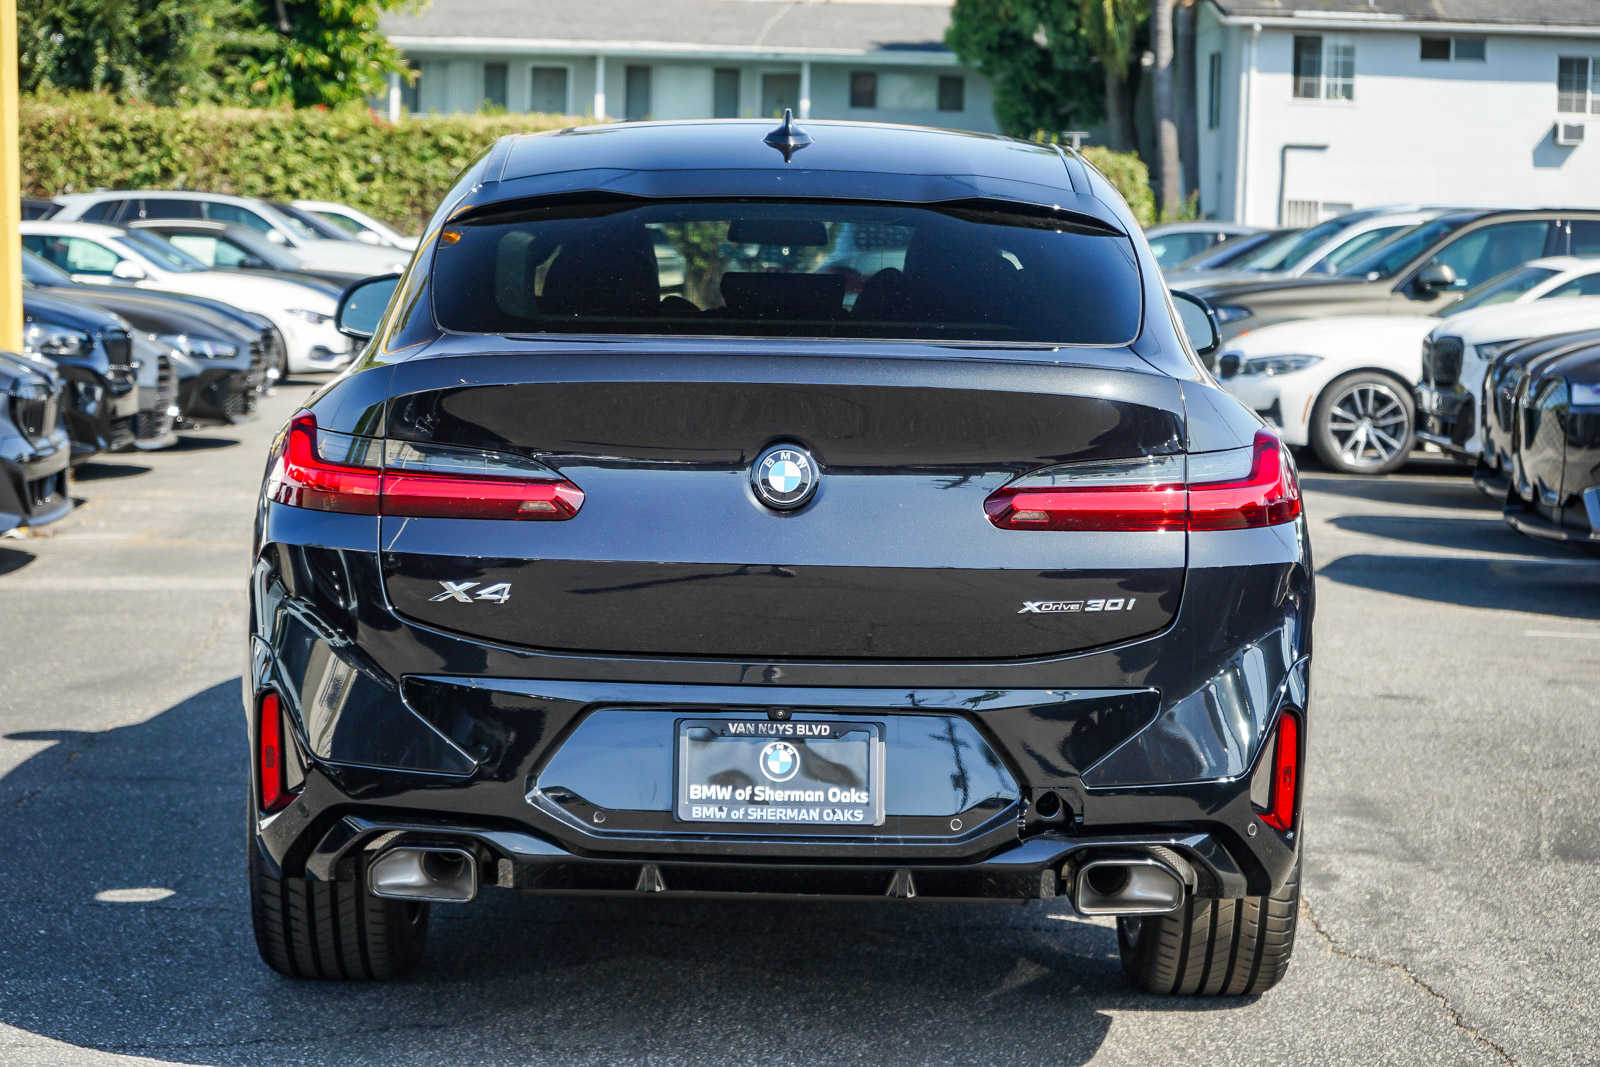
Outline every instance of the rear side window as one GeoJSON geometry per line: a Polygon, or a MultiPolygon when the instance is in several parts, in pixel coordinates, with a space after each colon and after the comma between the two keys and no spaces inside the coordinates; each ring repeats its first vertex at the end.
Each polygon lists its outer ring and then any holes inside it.
{"type": "Polygon", "coordinates": [[[672,202],[611,210],[559,208],[465,223],[444,232],[434,259],[434,311],[444,329],[489,333],[601,333],[892,338],[1010,343],[1124,344],[1136,337],[1142,317],[1140,279],[1130,239],[1052,219],[902,206],[800,202],[672,202]]]}
{"type": "Polygon", "coordinates": [[[126,201],[120,200],[106,200],[91,205],[81,214],[81,220],[92,222],[112,222],[126,201]]]}

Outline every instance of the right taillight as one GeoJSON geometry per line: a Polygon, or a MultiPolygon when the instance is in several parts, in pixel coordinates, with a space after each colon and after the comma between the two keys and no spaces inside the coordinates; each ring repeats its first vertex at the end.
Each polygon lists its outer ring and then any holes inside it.
{"type": "Polygon", "coordinates": [[[293,418],[277,451],[268,478],[267,495],[276,502],[299,507],[356,514],[422,518],[487,518],[546,521],[571,519],[585,500],[582,490],[552,470],[524,457],[449,446],[390,441],[318,430],[314,415],[305,411],[293,418]]]}
{"type": "Polygon", "coordinates": [[[994,492],[985,502],[985,512],[996,527],[1012,530],[1104,531],[1140,532],[1233,530],[1277,525],[1293,521],[1301,512],[1300,493],[1293,465],[1277,436],[1261,430],[1249,448],[1216,453],[1143,457],[1133,460],[1064,465],[1034,472],[994,492]]]}

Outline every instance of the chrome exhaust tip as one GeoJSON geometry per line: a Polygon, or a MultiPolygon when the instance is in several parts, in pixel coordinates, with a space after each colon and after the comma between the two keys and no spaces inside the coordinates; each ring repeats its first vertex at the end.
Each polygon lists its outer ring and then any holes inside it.
{"type": "Polygon", "coordinates": [[[1081,915],[1113,915],[1124,916],[1166,914],[1177,910],[1184,902],[1185,882],[1178,872],[1156,858],[1145,855],[1091,859],[1079,865],[1073,884],[1073,906],[1081,915]]]}
{"type": "Polygon", "coordinates": [[[466,849],[453,847],[404,847],[390,848],[368,864],[368,888],[372,895],[383,898],[446,903],[468,902],[475,898],[478,888],[478,865],[476,857],[466,849]]]}

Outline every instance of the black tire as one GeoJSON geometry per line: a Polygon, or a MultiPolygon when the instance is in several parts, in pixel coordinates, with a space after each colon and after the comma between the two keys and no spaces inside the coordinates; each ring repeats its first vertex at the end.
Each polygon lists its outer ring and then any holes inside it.
{"type": "Polygon", "coordinates": [[[1330,469],[1344,473],[1373,475],[1390,473],[1405,465],[1414,446],[1415,410],[1411,390],[1398,379],[1377,371],[1356,371],[1337,378],[1323,389],[1313,409],[1309,433],[1312,446],[1319,459],[1330,469]],[[1360,422],[1361,408],[1368,405],[1375,409],[1367,414],[1379,417],[1368,419],[1385,437],[1362,438],[1365,443],[1352,453],[1349,435],[1360,422]],[[1398,442],[1391,446],[1387,437],[1398,442]]]}
{"type": "Polygon", "coordinates": [[[1300,900],[1299,860],[1283,888],[1270,896],[1227,900],[1190,898],[1182,908],[1170,915],[1138,919],[1118,918],[1118,935],[1123,969],[1131,984],[1150,993],[1185,995],[1257,995],[1273,987],[1285,975],[1293,949],[1300,900]]]}
{"type": "Polygon", "coordinates": [[[277,875],[255,842],[250,842],[249,881],[254,932],[260,956],[273,970],[292,978],[383,980],[401,977],[413,969],[422,955],[429,913],[427,904],[381,899],[368,894],[361,882],[342,880],[329,883],[277,875]]]}

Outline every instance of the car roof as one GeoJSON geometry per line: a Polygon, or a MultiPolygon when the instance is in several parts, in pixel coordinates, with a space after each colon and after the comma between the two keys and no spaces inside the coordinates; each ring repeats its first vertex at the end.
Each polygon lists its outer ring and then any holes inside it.
{"type": "Polygon", "coordinates": [[[124,231],[118,227],[99,223],[47,219],[25,221],[20,224],[22,232],[89,237],[104,239],[117,239],[124,236],[124,231]]]}
{"type": "Polygon", "coordinates": [[[113,189],[88,192],[61,194],[54,198],[55,203],[62,206],[77,204],[90,204],[108,200],[118,200],[151,197],[160,197],[233,203],[256,207],[260,202],[253,198],[230,194],[178,189],[113,189]]]}
{"type": "Polygon", "coordinates": [[[1169,234],[1196,233],[1220,233],[1232,235],[1247,235],[1263,232],[1261,227],[1223,221],[1203,220],[1181,222],[1165,223],[1148,228],[1145,232],[1147,237],[1169,234]]]}
{"type": "Polygon", "coordinates": [[[1600,257],[1586,257],[1570,255],[1560,255],[1540,258],[1528,261],[1521,266],[1549,269],[1562,273],[1577,271],[1587,271],[1600,270],[1600,257]]]}
{"type": "Polygon", "coordinates": [[[1122,210],[1096,196],[1097,185],[1083,162],[1066,148],[991,135],[901,125],[820,120],[795,123],[812,140],[789,153],[766,142],[773,119],[619,123],[503,137],[480,164],[479,180],[454,207],[456,212],[517,200],[576,194],[648,198],[801,198],[877,200],[910,204],[995,199],[1084,214],[1123,230],[1122,210]]]}

